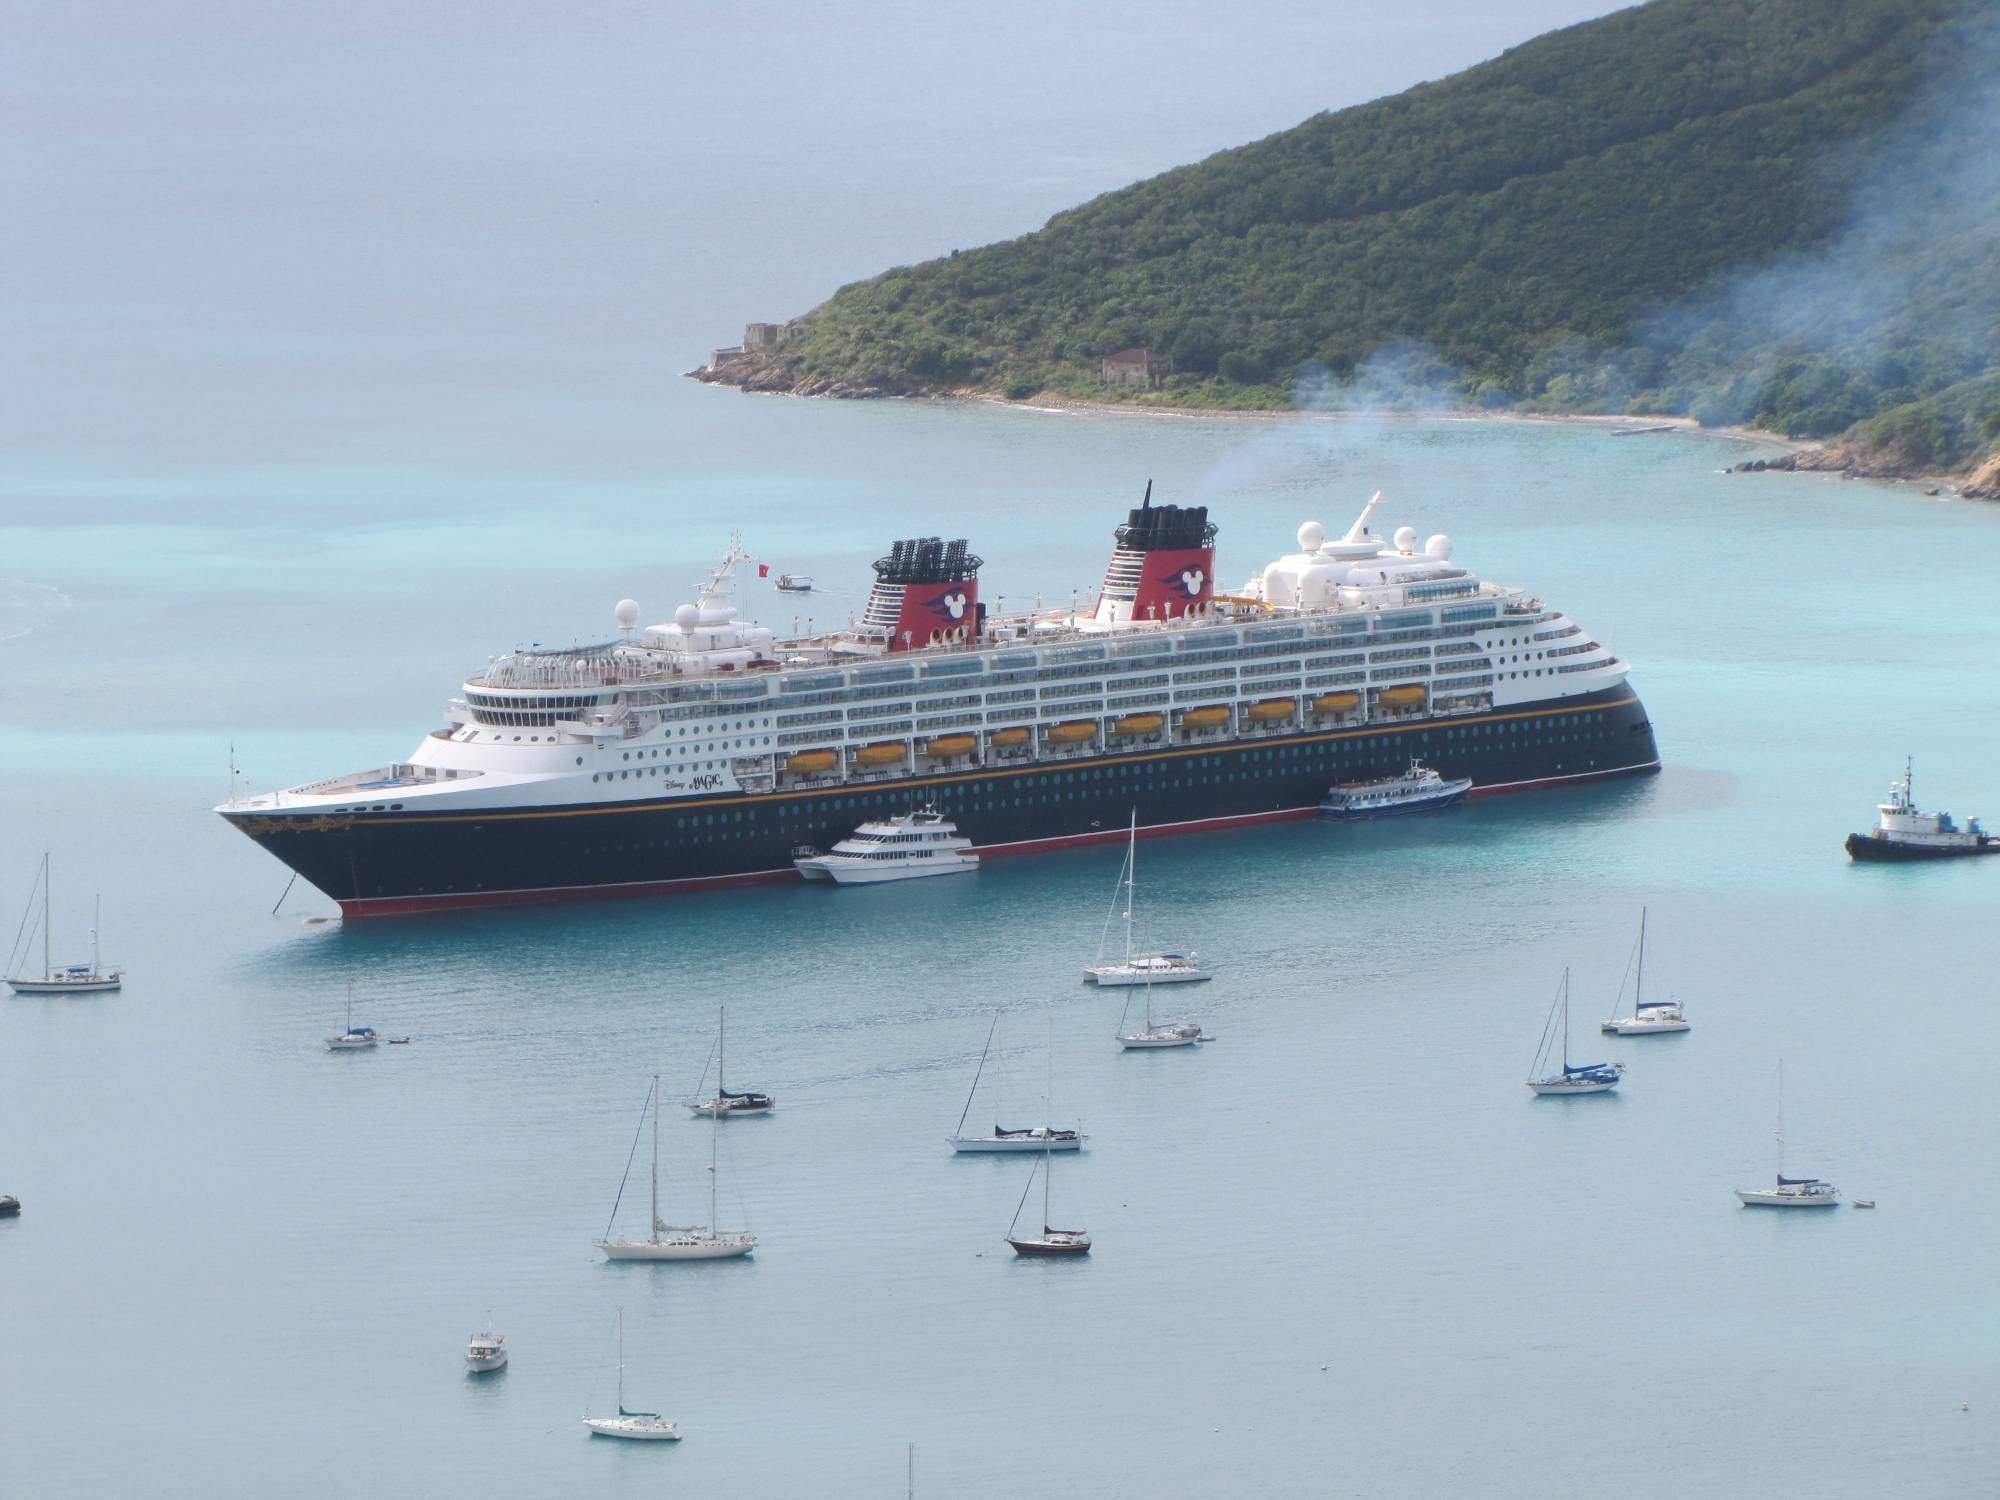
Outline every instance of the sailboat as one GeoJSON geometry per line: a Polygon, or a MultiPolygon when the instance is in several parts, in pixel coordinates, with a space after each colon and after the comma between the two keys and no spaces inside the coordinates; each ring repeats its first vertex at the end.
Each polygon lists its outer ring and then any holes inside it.
{"type": "Polygon", "coordinates": [[[658,1166],[660,1078],[656,1074],[646,1101],[653,1119],[650,1235],[645,1240],[611,1236],[624,1186],[623,1181],[600,1249],[609,1261],[668,1261],[707,1260],[747,1256],[757,1247],[757,1237],[747,1232],[722,1233],[714,1229],[717,1200],[717,1167],[714,1131],[710,1167],[711,1209],[709,1226],[675,1226],[664,1223],[659,1214],[658,1166]]]}
{"type": "Polygon", "coordinates": [[[1135,949],[1136,808],[1132,814],[1127,854],[1101,938],[1096,960],[1084,966],[1085,977],[1101,986],[1118,986],[1201,981],[1212,977],[1201,970],[1195,953],[1140,953],[1135,949]],[[1105,957],[1111,921],[1116,917],[1120,892],[1124,900],[1123,914],[1125,950],[1123,959],[1105,957]]]}
{"type": "Polygon", "coordinates": [[[1815,1178],[1789,1178],[1784,1175],[1784,1102],[1783,1065],[1781,1059],[1778,1068],[1778,1102],[1776,1136],[1777,1166],[1774,1186],[1767,1188],[1737,1188],[1735,1192],[1742,1205],[1788,1208],[1819,1208],[1837,1206],[1839,1194],[1835,1185],[1815,1178]]]}
{"type": "Polygon", "coordinates": [[[1121,1050],[1142,1050],[1189,1046],[1208,1039],[1199,1025],[1187,1022],[1155,1023],[1152,1007],[1152,985],[1150,981],[1144,985],[1145,1026],[1137,1032],[1125,1031],[1126,1017],[1129,1012],[1129,995],[1121,1017],[1116,1040],[1121,1050]]]}
{"type": "Polygon", "coordinates": [[[371,1048],[376,1045],[379,1039],[374,1027],[355,1027],[352,1022],[352,989],[351,982],[348,988],[344,1029],[339,1035],[326,1038],[326,1045],[329,1050],[353,1050],[371,1048]]]}
{"type": "Polygon", "coordinates": [[[1601,1023],[1600,1031],[1621,1035],[1641,1035],[1685,1032],[1690,1029],[1680,1002],[1673,999],[1648,1001],[1645,997],[1643,982],[1647,912],[1643,906],[1636,957],[1637,968],[1632,1015],[1623,1017],[1616,1015],[1618,1000],[1622,998],[1622,985],[1618,997],[1614,998],[1613,1015],[1601,1023]]]}
{"type": "Polygon", "coordinates": [[[1050,1167],[1053,1161],[1045,1144],[1042,1161],[1033,1170],[1008,1232],[1007,1241],[1017,1254],[1023,1256],[1074,1256],[1087,1255],[1092,1247],[1088,1231],[1059,1229],[1049,1226],[1050,1167]],[[1040,1236],[1015,1234],[1019,1213],[1031,1191],[1036,1170],[1041,1173],[1044,1185],[1044,1201],[1043,1226],[1040,1236]]]}
{"type": "Polygon", "coordinates": [[[95,904],[91,937],[91,962],[87,965],[53,966],[51,953],[52,892],[50,856],[45,852],[42,866],[31,892],[23,920],[24,929],[39,892],[42,903],[43,972],[40,976],[16,974],[5,981],[18,994],[67,994],[115,991],[122,986],[122,972],[115,968],[106,970],[101,967],[99,955],[98,917],[101,903],[95,904]]]}
{"type": "MultiPolygon", "coordinates": [[[[1035,1127],[1010,1129],[996,1123],[991,1134],[965,1135],[965,1124],[981,1078],[1000,1015],[997,1009],[960,1121],[948,1143],[956,1153],[1010,1153],[1036,1151],[1075,1151],[1080,1149],[1086,1137],[1074,1130],[1057,1130],[1049,1122],[1035,1127]]],[[[1051,1070],[1052,1074],[1053,1044],[1051,1039],[1051,1070]]]]}
{"type": "Polygon", "coordinates": [[[732,1093],[726,1089],[725,1076],[726,1052],[726,1019],[723,1007],[719,1007],[717,1056],[718,1078],[717,1093],[712,1098],[690,1102],[688,1106],[694,1115],[729,1116],[768,1114],[775,1105],[771,1095],[754,1091],[732,1093]]]}
{"type": "Polygon", "coordinates": [[[1616,1087],[1624,1070],[1621,1062],[1572,1065],[1568,1062],[1567,1041],[1569,1026],[1569,970],[1565,968],[1561,985],[1552,1006],[1527,1084],[1538,1095],[1567,1095],[1608,1092],[1616,1087]],[[1548,1064],[1556,1060],[1549,1055],[1560,1045],[1559,1071],[1549,1071],[1548,1064]]]}
{"type": "Polygon", "coordinates": [[[618,1319],[618,1362],[617,1413],[616,1417],[583,1415],[582,1420],[594,1435],[637,1440],[679,1441],[682,1435],[677,1424],[654,1413],[631,1411],[623,1406],[624,1363],[621,1308],[618,1319]]]}

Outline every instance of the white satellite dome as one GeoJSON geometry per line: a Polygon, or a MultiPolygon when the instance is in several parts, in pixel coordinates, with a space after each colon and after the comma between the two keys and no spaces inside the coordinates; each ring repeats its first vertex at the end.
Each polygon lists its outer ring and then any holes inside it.
{"type": "Polygon", "coordinates": [[[674,623],[681,631],[690,632],[696,628],[700,620],[700,610],[694,603],[684,603],[675,610],[674,623]]]}
{"type": "Polygon", "coordinates": [[[628,631],[632,630],[639,619],[640,607],[636,601],[630,598],[623,598],[615,605],[614,616],[619,628],[628,631]]]}
{"type": "Polygon", "coordinates": [[[1316,551],[1325,543],[1325,532],[1323,527],[1318,521],[1308,521],[1299,527],[1296,538],[1302,551],[1309,554],[1316,551]]]}
{"type": "Polygon", "coordinates": [[[1452,543],[1448,534],[1438,533],[1428,538],[1424,547],[1425,553],[1431,557],[1441,561],[1450,559],[1452,555],[1452,543]]]}
{"type": "Polygon", "coordinates": [[[1408,553],[1415,551],[1417,532],[1413,527],[1405,525],[1397,529],[1393,535],[1393,545],[1397,551],[1408,553]]]}

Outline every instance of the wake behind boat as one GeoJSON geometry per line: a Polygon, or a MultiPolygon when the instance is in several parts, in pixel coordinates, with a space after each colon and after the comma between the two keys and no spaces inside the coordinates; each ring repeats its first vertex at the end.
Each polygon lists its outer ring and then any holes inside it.
{"type": "Polygon", "coordinates": [[[1318,808],[1323,816],[1345,820],[1356,820],[1438,808],[1464,800],[1474,783],[1469,776],[1447,780],[1441,773],[1414,759],[1401,775],[1373,780],[1342,783],[1330,789],[1318,808]]]}
{"type": "Polygon", "coordinates": [[[887,820],[863,822],[852,834],[836,843],[827,854],[809,848],[792,862],[806,880],[851,884],[874,883],[974,871],[980,862],[970,839],[959,834],[955,825],[930,806],[887,820]]]}

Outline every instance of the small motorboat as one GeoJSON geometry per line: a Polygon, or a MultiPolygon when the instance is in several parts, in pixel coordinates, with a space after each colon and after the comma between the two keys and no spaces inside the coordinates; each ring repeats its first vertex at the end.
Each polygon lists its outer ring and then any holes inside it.
{"type": "Polygon", "coordinates": [[[779,575],[774,581],[774,587],[780,591],[796,593],[808,593],[814,590],[814,580],[808,575],[794,575],[785,573],[779,575]]]}
{"type": "Polygon", "coordinates": [[[1323,815],[1336,819],[1355,820],[1443,807],[1466,798],[1473,784],[1471,778],[1446,779],[1438,772],[1413,759],[1407,771],[1397,776],[1362,782],[1342,783],[1331,788],[1318,808],[1323,815]]]}
{"type": "Polygon", "coordinates": [[[508,1351],[504,1335],[494,1332],[476,1333],[470,1337],[466,1354],[466,1364],[470,1373],[486,1373],[503,1368],[508,1362],[508,1351]]]}
{"type": "Polygon", "coordinates": [[[18,1216],[21,1210],[21,1206],[18,1198],[10,1194],[0,1195],[0,1217],[7,1217],[18,1216]]]}
{"type": "Polygon", "coordinates": [[[865,822],[826,853],[808,852],[792,861],[805,879],[842,884],[877,883],[977,870],[979,859],[970,839],[959,834],[956,826],[931,807],[886,820],[865,822]]]}
{"type": "Polygon", "coordinates": [[[1856,1209],[1868,1209],[1873,1210],[1876,1206],[1875,1201],[1871,1199],[1856,1199],[1851,1201],[1851,1206],[1856,1209]]]}

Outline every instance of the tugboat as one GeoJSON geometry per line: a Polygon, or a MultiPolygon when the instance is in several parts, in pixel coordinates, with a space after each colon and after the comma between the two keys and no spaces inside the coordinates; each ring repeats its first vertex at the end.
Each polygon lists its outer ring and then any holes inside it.
{"type": "Polygon", "coordinates": [[[1878,826],[1867,834],[1850,834],[1845,841],[1846,852],[1857,861],[1905,861],[1967,855],[2000,853],[2000,837],[1984,833],[1977,819],[1968,819],[1965,829],[1958,828],[1948,813],[1919,811],[1912,797],[1912,763],[1906,760],[1905,776],[1891,786],[1888,799],[1878,804],[1878,826]]]}
{"type": "Polygon", "coordinates": [[[1343,783],[1330,789],[1318,809],[1326,817],[1350,820],[1390,815],[1446,806],[1466,798],[1473,784],[1471,777],[1446,780],[1439,772],[1414,759],[1402,775],[1372,781],[1343,783]]]}

